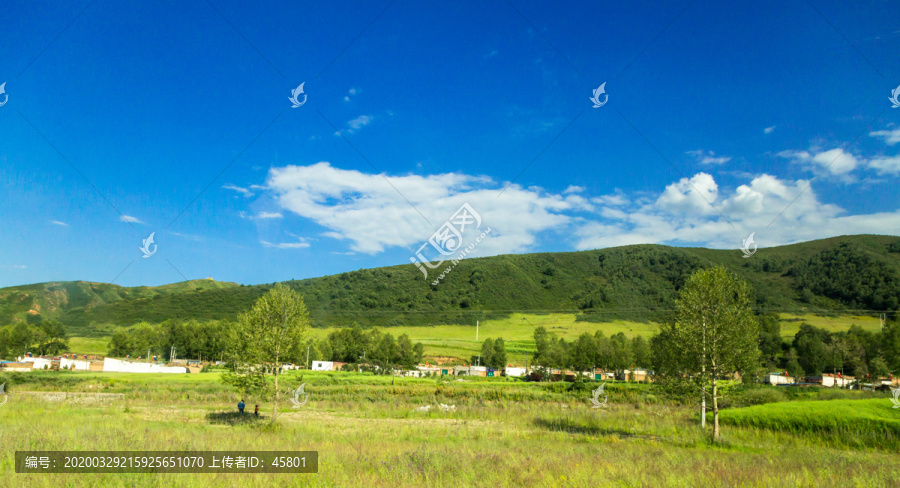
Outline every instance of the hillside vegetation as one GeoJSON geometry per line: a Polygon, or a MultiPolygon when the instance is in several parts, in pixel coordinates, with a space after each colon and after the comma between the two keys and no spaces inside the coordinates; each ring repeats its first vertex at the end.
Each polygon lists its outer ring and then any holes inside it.
{"type": "MultiPolygon", "coordinates": [[[[303,294],[314,327],[346,326],[356,322],[364,326],[425,326],[443,324],[472,324],[477,320],[505,318],[514,312],[574,312],[580,321],[606,322],[615,320],[660,321],[674,306],[674,296],[692,271],[720,263],[752,286],[758,310],[800,314],[896,310],[900,304],[900,237],[863,235],[840,237],[760,250],[748,260],[739,251],[640,245],[576,252],[507,255],[463,260],[436,286],[411,264],[362,270],[286,283],[303,294]]],[[[204,279],[153,287],[131,287],[89,282],[53,282],[0,289],[0,326],[23,321],[34,323],[50,318],[64,322],[74,336],[108,335],[111,326],[125,326],[141,322],[160,322],[167,319],[232,320],[270,288],[269,284],[247,286],[204,279]]]]}

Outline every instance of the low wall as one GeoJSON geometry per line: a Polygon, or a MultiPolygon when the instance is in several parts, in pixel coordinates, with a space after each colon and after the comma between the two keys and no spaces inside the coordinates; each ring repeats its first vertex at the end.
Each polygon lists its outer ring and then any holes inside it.
{"type": "Polygon", "coordinates": [[[117,372],[140,373],[184,373],[189,372],[187,368],[182,366],[174,367],[170,367],[149,363],[136,363],[110,358],[105,358],[103,365],[103,372],[117,372]]]}

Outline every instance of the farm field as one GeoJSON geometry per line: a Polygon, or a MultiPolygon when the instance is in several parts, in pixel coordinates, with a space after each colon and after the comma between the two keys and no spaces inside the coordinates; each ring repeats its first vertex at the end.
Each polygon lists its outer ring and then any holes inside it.
{"type": "MultiPolygon", "coordinates": [[[[125,474],[16,475],[16,486],[188,486],[472,486],[895,486],[896,438],[874,428],[863,432],[879,441],[868,445],[849,435],[797,430],[784,426],[756,426],[747,420],[725,425],[723,443],[711,445],[698,429],[695,409],[664,400],[647,384],[608,383],[609,404],[603,409],[590,409],[590,383],[576,389],[565,383],[527,383],[504,379],[439,382],[435,379],[391,378],[352,373],[292,372],[285,379],[291,387],[305,381],[311,400],[300,409],[281,408],[276,428],[269,426],[270,405],[261,405],[264,416],[258,421],[234,414],[237,397],[219,381],[219,374],[161,375],[39,372],[4,376],[9,385],[9,401],[0,410],[0,428],[7,440],[0,449],[0,477],[10,479],[15,450],[227,450],[318,450],[320,457],[320,473],[299,475],[125,474]],[[15,394],[25,392],[121,393],[124,397],[92,403],[84,398],[54,402],[37,394],[15,394]],[[416,412],[415,407],[439,402],[456,405],[456,412],[416,412]]],[[[800,410],[824,412],[839,404],[849,423],[854,422],[855,404],[864,406],[860,422],[874,413],[887,424],[900,422],[900,412],[885,398],[859,397],[848,392],[824,392],[819,396],[840,395],[842,399],[778,403],[724,411],[753,416],[766,409],[800,405],[800,410]]]]}

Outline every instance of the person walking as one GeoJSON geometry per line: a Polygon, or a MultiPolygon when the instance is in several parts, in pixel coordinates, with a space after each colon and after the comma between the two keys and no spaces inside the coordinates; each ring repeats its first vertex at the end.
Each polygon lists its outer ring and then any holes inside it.
{"type": "Polygon", "coordinates": [[[258,417],[259,415],[259,406],[257,405],[255,405],[254,415],[258,417]]]}
{"type": "Polygon", "coordinates": [[[243,399],[241,399],[237,406],[238,406],[239,413],[242,414],[244,413],[245,404],[243,399]]]}

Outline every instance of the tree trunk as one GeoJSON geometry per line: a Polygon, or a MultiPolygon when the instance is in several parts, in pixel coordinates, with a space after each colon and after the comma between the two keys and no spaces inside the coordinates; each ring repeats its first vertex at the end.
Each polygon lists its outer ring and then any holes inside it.
{"type": "Polygon", "coordinates": [[[717,399],[717,381],[715,376],[713,376],[712,381],[712,391],[713,413],[713,436],[714,440],[718,440],[720,435],[719,424],[719,419],[718,415],[719,413],[717,399]]]}
{"type": "Polygon", "coordinates": [[[701,365],[702,371],[701,375],[702,389],[701,427],[705,432],[706,420],[706,346],[707,348],[706,339],[706,321],[704,317],[701,325],[702,331],[702,352],[701,365]]]}
{"type": "Polygon", "coordinates": [[[705,431],[706,419],[706,389],[704,384],[702,391],[701,408],[701,429],[705,431]]]}
{"type": "Polygon", "coordinates": [[[279,369],[277,366],[278,362],[278,358],[276,356],[276,364],[274,380],[274,396],[273,415],[272,422],[274,423],[277,418],[277,412],[279,397],[278,379],[279,375],[279,369]]]}

